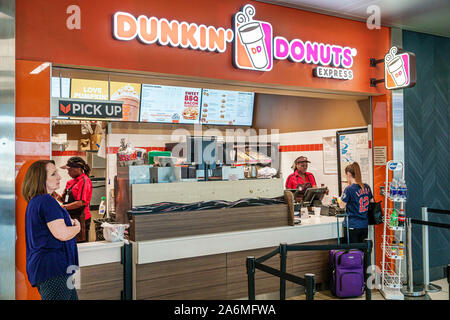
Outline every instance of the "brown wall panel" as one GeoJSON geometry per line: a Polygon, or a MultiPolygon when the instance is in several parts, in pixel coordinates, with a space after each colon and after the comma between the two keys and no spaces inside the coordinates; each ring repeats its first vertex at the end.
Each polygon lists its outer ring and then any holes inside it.
{"type": "MultiPolygon", "coordinates": [[[[248,294],[248,287],[246,265],[246,256],[253,256],[258,258],[276,249],[276,247],[267,248],[183,259],[145,264],[136,266],[136,291],[138,300],[147,299],[183,299],[187,300],[198,299],[231,299],[246,298],[248,294]]],[[[316,277],[316,282],[329,281],[329,265],[328,251],[308,251],[304,252],[288,252],[286,271],[294,275],[303,277],[305,273],[314,273],[316,277]]],[[[255,290],[257,295],[279,291],[280,278],[256,269],[255,276],[255,290]]],[[[278,254],[263,263],[278,270],[280,266],[280,259],[278,254]]],[[[307,244],[326,244],[335,243],[335,240],[316,241],[307,244]]],[[[287,289],[298,287],[298,285],[287,281],[285,285],[287,289]]]]}
{"type": "Polygon", "coordinates": [[[246,230],[283,226],[287,226],[289,223],[287,205],[282,204],[241,208],[237,208],[213,210],[184,212],[175,212],[168,214],[160,214],[138,215],[133,215],[131,239],[134,241],[141,241],[195,235],[246,230]]]}
{"type": "Polygon", "coordinates": [[[203,299],[207,299],[210,288],[220,286],[226,287],[226,267],[218,269],[200,271],[193,273],[176,275],[148,280],[138,281],[136,285],[136,291],[137,299],[153,299],[168,295],[179,295],[186,299],[190,299],[191,294],[195,292],[199,295],[204,295],[203,299]]]}
{"type": "Polygon", "coordinates": [[[226,262],[226,254],[220,254],[218,255],[213,255],[191,258],[166,261],[152,263],[139,265],[136,266],[136,280],[141,281],[164,277],[168,277],[176,275],[184,275],[207,270],[212,270],[224,267],[226,262]]]}
{"type": "Polygon", "coordinates": [[[80,300],[121,300],[121,292],[123,289],[123,265],[119,263],[111,263],[85,267],[80,268],[80,272],[81,280],[80,284],[81,288],[77,292],[80,300]]]}
{"type": "Polygon", "coordinates": [[[364,100],[341,100],[313,98],[290,96],[257,94],[255,102],[254,125],[254,129],[279,129],[280,133],[331,129],[364,126],[370,123],[370,104],[368,99],[364,100]]]}

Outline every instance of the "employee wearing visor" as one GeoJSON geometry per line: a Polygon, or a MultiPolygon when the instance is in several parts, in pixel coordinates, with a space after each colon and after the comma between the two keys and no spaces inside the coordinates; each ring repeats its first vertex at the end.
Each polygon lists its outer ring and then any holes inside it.
{"type": "Polygon", "coordinates": [[[316,188],[316,182],[313,174],[307,171],[308,167],[308,163],[310,163],[307,158],[303,156],[298,156],[300,157],[296,158],[291,168],[295,171],[287,177],[285,185],[285,189],[298,189],[300,186],[304,190],[311,187],[316,188]]]}
{"type": "Polygon", "coordinates": [[[88,164],[81,157],[72,157],[68,160],[66,165],[61,167],[61,169],[67,169],[69,175],[72,179],[67,182],[64,192],[61,197],[57,193],[52,194],[60,201],[63,202],[63,206],[69,213],[72,219],[77,219],[80,223],[81,231],[77,236],[77,242],[82,242],[89,241],[89,233],[91,218],[91,214],[89,209],[89,205],[92,195],[92,183],[88,176],[91,170],[88,164]]]}

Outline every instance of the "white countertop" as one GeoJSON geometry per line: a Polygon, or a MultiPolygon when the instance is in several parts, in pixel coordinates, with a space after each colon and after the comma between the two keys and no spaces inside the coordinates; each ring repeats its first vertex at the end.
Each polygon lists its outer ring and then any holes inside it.
{"type": "MultiPolygon", "coordinates": [[[[278,246],[281,243],[293,244],[324,240],[337,238],[336,217],[323,216],[317,217],[313,216],[303,221],[300,225],[271,228],[250,230],[235,232],[221,233],[146,241],[136,242],[137,254],[134,258],[137,264],[141,264],[216,254],[249,250],[278,246]]],[[[342,225],[340,225],[340,232],[342,232],[342,225]]]]}
{"type": "MultiPolygon", "coordinates": [[[[142,264],[201,256],[257,249],[277,246],[281,243],[293,244],[332,239],[337,238],[336,217],[322,216],[318,217],[312,216],[308,219],[302,221],[300,225],[250,230],[173,238],[157,240],[135,242],[133,251],[134,261],[138,264],[142,264]]],[[[121,248],[125,242],[114,242],[99,241],[78,244],[79,262],[81,267],[117,262],[121,262],[121,248]]],[[[342,236],[342,225],[340,225],[340,233],[342,236]]]]}
{"type": "Polygon", "coordinates": [[[83,267],[108,263],[121,262],[121,249],[125,242],[115,242],[97,241],[95,242],[88,242],[77,244],[78,248],[79,262],[79,266],[83,267]]]}

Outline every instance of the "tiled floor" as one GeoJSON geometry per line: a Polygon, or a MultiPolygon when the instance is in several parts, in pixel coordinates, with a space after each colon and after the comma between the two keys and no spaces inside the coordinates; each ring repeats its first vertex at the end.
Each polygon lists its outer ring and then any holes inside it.
{"type": "MultiPolygon", "coordinates": [[[[446,277],[445,279],[431,282],[438,285],[442,288],[442,291],[435,293],[428,293],[424,296],[420,297],[405,297],[405,300],[447,300],[448,302],[449,296],[449,289],[446,277]]],[[[334,297],[329,290],[324,291],[316,292],[314,296],[314,300],[365,300],[365,295],[357,298],[351,298],[343,299],[334,297]]],[[[377,290],[372,290],[372,300],[385,300],[382,294],[377,290]]],[[[286,299],[289,300],[305,300],[305,295],[300,295],[296,296],[286,299]]]]}

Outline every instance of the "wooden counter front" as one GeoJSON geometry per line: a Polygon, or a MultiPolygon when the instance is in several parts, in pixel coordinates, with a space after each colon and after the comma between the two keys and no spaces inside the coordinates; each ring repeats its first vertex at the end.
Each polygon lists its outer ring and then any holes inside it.
{"type": "MultiPolygon", "coordinates": [[[[279,227],[293,225],[293,206],[287,204],[294,199],[288,199],[285,204],[278,204],[232,208],[227,208],[199,211],[172,212],[153,214],[133,214],[130,222],[130,241],[142,241],[229,232],[279,227]]],[[[272,198],[284,196],[283,185],[281,179],[256,179],[254,180],[224,181],[190,182],[149,184],[132,184],[132,191],[133,206],[144,205],[162,202],[191,203],[202,201],[220,200],[231,201],[247,198],[272,198]]]]}
{"type": "Polygon", "coordinates": [[[284,204],[257,206],[236,208],[199,211],[179,212],[156,214],[134,215],[132,221],[130,221],[130,239],[133,241],[143,241],[168,238],[173,238],[187,236],[257,229],[285,226],[289,225],[288,205],[284,204]]]}

